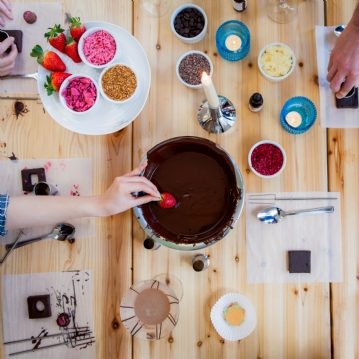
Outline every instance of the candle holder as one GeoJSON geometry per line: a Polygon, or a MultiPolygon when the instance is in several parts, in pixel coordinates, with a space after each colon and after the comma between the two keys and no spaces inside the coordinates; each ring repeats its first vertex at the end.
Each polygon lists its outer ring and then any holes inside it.
{"type": "Polygon", "coordinates": [[[281,111],[280,116],[280,122],[283,128],[288,132],[296,135],[301,134],[307,131],[312,127],[316,120],[317,114],[316,108],[313,102],[307,98],[302,96],[298,96],[290,99],[285,103],[281,111]],[[286,120],[286,115],[293,111],[298,112],[302,119],[302,123],[297,127],[292,127],[286,120]]]}
{"type": "Polygon", "coordinates": [[[216,33],[216,44],[218,52],[220,56],[229,61],[238,61],[244,58],[248,53],[250,49],[250,33],[246,25],[239,21],[235,20],[231,20],[222,24],[218,29],[216,33]],[[241,41],[241,45],[238,50],[234,51],[229,50],[226,46],[226,39],[231,35],[235,35],[239,37],[241,41]]]}
{"type": "Polygon", "coordinates": [[[202,104],[198,107],[197,116],[198,121],[202,128],[211,133],[219,134],[227,131],[234,125],[236,118],[236,110],[233,104],[230,100],[223,96],[218,95],[220,102],[218,108],[213,108],[209,106],[207,99],[203,100],[202,104]]]}

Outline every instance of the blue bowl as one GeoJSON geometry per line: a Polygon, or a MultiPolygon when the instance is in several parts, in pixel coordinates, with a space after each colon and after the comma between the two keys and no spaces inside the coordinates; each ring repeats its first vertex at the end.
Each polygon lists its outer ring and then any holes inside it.
{"type": "Polygon", "coordinates": [[[238,61],[244,58],[248,53],[250,49],[250,33],[246,25],[239,21],[235,20],[231,20],[222,24],[218,29],[216,33],[216,44],[218,52],[220,56],[229,61],[238,61]],[[225,45],[226,38],[231,35],[235,35],[239,36],[242,42],[241,47],[236,51],[229,51],[225,45]]]}
{"type": "Polygon", "coordinates": [[[285,103],[281,111],[280,116],[280,122],[283,128],[288,132],[295,135],[302,134],[307,131],[312,127],[316,120],[317,116],[317,111],[315,106],[313,102],[307,98],[302,96],[298,96],[290,99],[285,103]],[[289,125],[285,118],[287,114],[292,111],[296,111],[301,115],[302,119],[302,123],[297,127],[293,127],[289,125]]]}

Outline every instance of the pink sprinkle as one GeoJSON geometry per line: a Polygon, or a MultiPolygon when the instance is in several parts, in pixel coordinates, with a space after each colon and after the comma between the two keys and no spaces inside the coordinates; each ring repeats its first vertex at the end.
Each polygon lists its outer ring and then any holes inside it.
{"type": "Polygon", "coordinates": [[[24,169],[25,170],[29,168],[25,166],[24,169]]]}
{"type": "Polygon", "coordinates": [[[79,185],[74,185],[74,188],[77,190],[79,187],[79,185]]]}
{"type": "Polygon", "coordinates": [[[79,112],[83,112],[87,110],[93,106],[97,97],[97,93],[96,88],[94,84],[90,79],[81,77],[77,77],[70,80],[68,86],[62,91],[61,95],[65,98],[67,106],[74,111],[79,112]]]}
{"type": "Polygon", "coordinates": [[[89,63],[96,65],[103,65],[108,63],[112,60],[115,55],[116,51],[116,43],[114,39],[108,32],[102,30],[94,33],[90,35],[84,39],[83,51],[86,58],[89,63]]]}
{"type": "Polygon", "coordinates": [[[49,170],[49,169],[52,165],[52,163],[51,162],[47,162],[43,167],[46,169],[44,170],[49,170]]]}

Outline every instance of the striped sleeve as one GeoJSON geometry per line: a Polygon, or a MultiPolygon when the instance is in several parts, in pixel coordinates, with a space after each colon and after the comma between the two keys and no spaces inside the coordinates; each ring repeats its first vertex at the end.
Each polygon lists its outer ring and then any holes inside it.
{"type": "Polygon", "coordinates": [[[5,236],[7,232],[8,231],[5,231],[6,216],[7,206],[8,208],[9,199],[8,195],[1,195],[0,193],[0,236],[5,236]]]}

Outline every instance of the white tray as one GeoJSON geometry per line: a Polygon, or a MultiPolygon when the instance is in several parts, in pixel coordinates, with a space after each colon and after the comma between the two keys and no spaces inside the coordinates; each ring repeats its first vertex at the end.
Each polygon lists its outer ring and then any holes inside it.
{"type": "MultiPolygon", "coordinates": [[[[58,92],[48,96],[44,87],[46,80],[46,76],[51,73],[43,67],[39,65],[38,91],[45,108],[54,120],[67,129],[74,132],[90,135],[100,135],[109,134],[121,130],[129,124],[136,118],[143,108],[147,99],[150,87],[151,75],[149,63],[146,55],[142,47],[135,37],[125,30],[118,26],[105,22],[94,21],[85,23],[87,29],[94,27],[102,27],[109,30],[115,35],[117,42],[121,47],[120,56],[114,61],[120,61],[129,65],[136,71],[139,89],[134,99],[128,103],[120,104],[113,104],[101,97],[99,106],[87,115],[78,115],[70,113],[61,105],[58,92]]],[[[97,70],[88,66],[83,63],[77,64],[72,61],[68,56],[58,51],[50,46],[47,50],[54,51],[59,55],[66,65],[66,72],[73,74],[88,74],[97,81],[102,69],[97,70]]]]}

